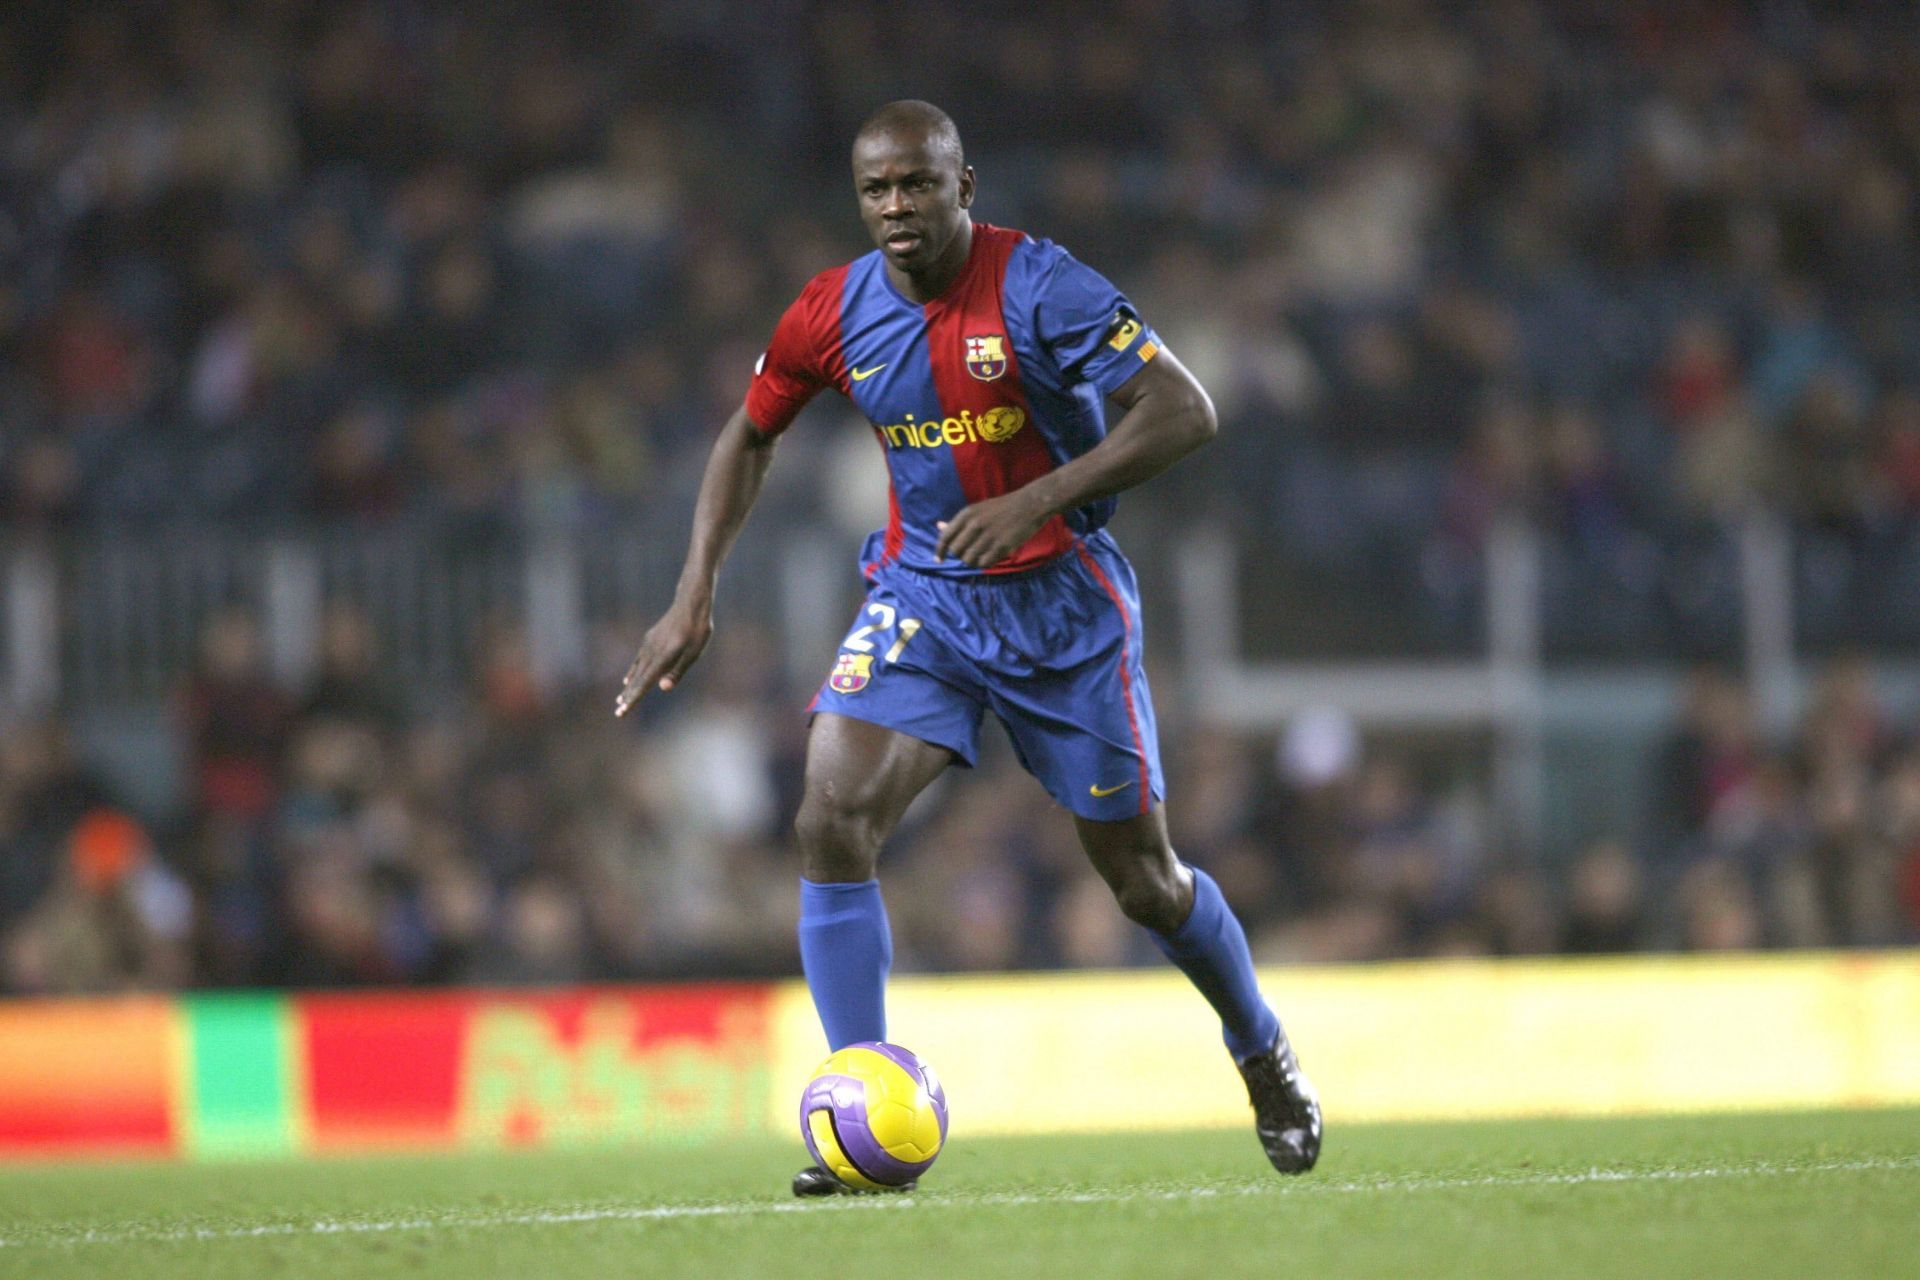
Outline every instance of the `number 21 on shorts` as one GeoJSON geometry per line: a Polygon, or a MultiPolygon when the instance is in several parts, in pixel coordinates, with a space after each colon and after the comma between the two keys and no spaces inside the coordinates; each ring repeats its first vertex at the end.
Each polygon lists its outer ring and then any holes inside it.
{"type": "MultiPolygon", "coordinates": [[[[842,649],[871,654],[875,647],[873,636],[877,633],[896,629],[896,609],[884,603],[875,602],[867,604],[866,615],[879,621],[857,627],[843,641],[842,649]]],[[[883,661],[890,663],[897,661],[907,645],[922,627],[921,621],[913,618],[897,619],[896,638],[883,655],[883,661]]]]}

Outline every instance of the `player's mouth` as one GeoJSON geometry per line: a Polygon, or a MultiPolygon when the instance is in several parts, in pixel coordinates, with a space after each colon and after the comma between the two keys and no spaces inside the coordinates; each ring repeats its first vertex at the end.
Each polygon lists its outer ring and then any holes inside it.
{"type": "Polygon", "coordinates": [[[883,242],[886,249],[897,256],[908,256],[919,247],[923,239],[919,232],[905,229],[897,229],[888,233],[883,242]]]}

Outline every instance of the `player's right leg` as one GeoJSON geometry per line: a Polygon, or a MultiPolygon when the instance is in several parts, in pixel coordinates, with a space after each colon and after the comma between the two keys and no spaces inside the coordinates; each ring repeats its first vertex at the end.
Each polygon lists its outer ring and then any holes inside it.
{"type": "MultiPolygon", "coordinates": [[[[810,731],[803,798],[795,826],[802,867],[799,934],[804,973],[831,1050],[885,1038],[884,993],[892,951],[888,922],[875,871],[880,848],[914,798],[954,759],[954,752],[872,722],[829,713],[816,715],[810,731]]],[[[796,1173],[791,1187],[797,1196],[843,1195],[852,1190],[824,1169],[812,1165],[796,1173]]]]}
{"type": "Polygon", "coordinates": [[[814,717],[809,736],[803,797],[794,828],[802,869],[799,934],[803,968],[831,1051],[856,1042],[885,1040],[884,986],[891,959],[890,934],[875,870],[880,849],[914,798],[954,759],[951,751],[881,725],[825,712],[814,717]]]}
{"type": "MultiPolygon", "coordinates": [[[[974,670],[947,643],[951,628],[939,601],[920,594],[909,574],[897,582],[884,573],[872,580],[869,595],[813,705],[802,802],[795,826],[802,867],[799,937],[803,968],[830,1050],[887,1037],[883,997],[891,956],[890,933],[875,869],[881,847],[915,797],[950,763],[974,763],[984,700],[974,670]]],[[[796,1195],[838,1194],[848,1189],[823,1169],[807,1169],[793,1180],[796,1195]]]]}

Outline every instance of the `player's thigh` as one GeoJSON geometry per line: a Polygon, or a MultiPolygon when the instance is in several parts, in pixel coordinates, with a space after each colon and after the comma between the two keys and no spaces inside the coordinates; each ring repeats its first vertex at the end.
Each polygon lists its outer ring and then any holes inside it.
{"type": "Polygon", "coordinates": [[[813,863],[826,851],[842,863],[872,856],[912,801],[950,762],[974,763],[984,700],[971,669],[944,639],[949,627],[936,620],[939,606],[883,580],[875,582],[814,701],[803,800],[797,825],[803,853],[813,863]]]}
{"type": "Polygon", "coordinates": [[[991,708],[1004,725],[1022,764],[1060,804],[1081,819],[1115,824],[1149,815],[1165,795],[1155,722],[1143,671],[1118,642],[1089,661],[1065,671],[1036,671],[1021,679],[997,678],[989,693],[991,708]]]}
{"type": "Polygon", "coordinates": [[[1057,801],[1080,818],[1109,823],[1147,816],[1164,795],[1156,719],[1142,659],[1138,605],[1130,570],[1116,549],[1102,543],[1056,565],[1050,572],[1013,587],[1024,596],[1008,613],[1015,621],[1008,654],[991,664],[986,684],[990,707],[1007,729],[1022,763],[1057,801]]]}
{"type": "Polygon", "coordinates": [[[851,845],[858,852],[875,852],[915,798],[956,758],[953,751],[883,725],[827,711],[814,716],[809,733],[802,803],[797,823],[803,846],[851,845]]]}
{"type": "Polygon", "coordinates": [[[1172,860],[1173,856],[1163,805],[1154,803],[1148,813],[1115,820],[1097,820],[1075,815],[1074,823],[1079,842],[1090,860],[1098,869],[1145,861],[1172,860]]]}

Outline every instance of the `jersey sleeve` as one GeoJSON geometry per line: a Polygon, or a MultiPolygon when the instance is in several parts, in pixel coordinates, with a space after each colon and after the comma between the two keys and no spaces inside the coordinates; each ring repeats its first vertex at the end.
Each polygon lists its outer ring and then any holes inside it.
{"type": "Polygon", "coordinates": [[[781,434],[817,392],[833,384],[825,366],[818,337],[825,300],[821,279],[815,279],[787,309],[776,326],[768,347],[756,364],[746,401],[747,415],[756,428],[767,435],[781,434]]]}
{"type": "Polygon", "coordinates": [[[1143,321],[1126,297],[1100,274],[1063,250],[1050,244],[1056,259],[1040,282],[1034,311],[1036,336],[1066,375],[1096,386],[1103,395],[1111,395],[1161,350],[1158,337],[1143,321]]]}

